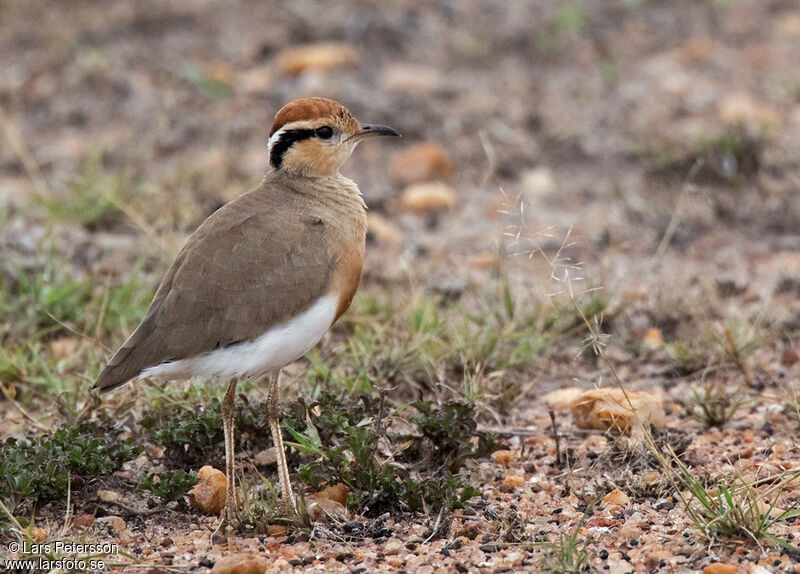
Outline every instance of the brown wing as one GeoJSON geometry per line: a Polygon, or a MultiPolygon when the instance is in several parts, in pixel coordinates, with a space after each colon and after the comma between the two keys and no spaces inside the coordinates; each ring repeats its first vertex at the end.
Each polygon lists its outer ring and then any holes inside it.
{"type": "Polygon", "coordinates": [[[191,237],[166,274],[142,323],[111,359],[96,381],[95,388],[109,390],[126,382],[146,368],[167,361],[187,358],[238,342],[252,339],[307,308],[327,292],[331,281],[334,258],[325,245],[320,227],[313,225],[318,219],[308,216],[308,200],[284,188],[266,189],[262,187],[240,197],[223,207],[206,220],[191,237]]]}

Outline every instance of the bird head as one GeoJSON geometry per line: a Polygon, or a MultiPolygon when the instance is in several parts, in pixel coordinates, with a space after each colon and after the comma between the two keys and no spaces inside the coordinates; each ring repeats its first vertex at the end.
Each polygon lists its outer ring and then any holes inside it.
{"type": "Polygon", "coordinates": [[[287,104],[276,114],[270,135],[268,146],[270,163],[274,169],[305,176],[327,176],[336,174],[361,140],[371,136],[400,136],[398,132],[388,126],[360,124],[341,104],[333,100],[315,97],[295,100],[287,104]]]}

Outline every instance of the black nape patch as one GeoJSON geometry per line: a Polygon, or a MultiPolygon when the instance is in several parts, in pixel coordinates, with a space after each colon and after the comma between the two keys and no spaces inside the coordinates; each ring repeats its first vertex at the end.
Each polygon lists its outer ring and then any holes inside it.
{"type": "Polygon", "coordinates": [[[280,168],[284,155],[289,148],[296,142],[311,138],[315,135],[315,130],[311,129],[294,129],[283,132],[278,140],[273,146],[270,153],[270,163],[275,169],[280,168]]]}

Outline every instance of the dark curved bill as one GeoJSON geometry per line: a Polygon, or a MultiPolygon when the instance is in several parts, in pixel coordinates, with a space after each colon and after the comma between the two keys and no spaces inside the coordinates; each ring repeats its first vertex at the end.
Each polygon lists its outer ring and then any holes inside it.
{"type": "Polygon", "coordinates": [[[352,135],[349,139],[361,139],[372,136],[394,136],[401,137],[401,134],[391,127],[383,125],[366,124],[361,126],[362,129],[358,132],[352,135]]]}

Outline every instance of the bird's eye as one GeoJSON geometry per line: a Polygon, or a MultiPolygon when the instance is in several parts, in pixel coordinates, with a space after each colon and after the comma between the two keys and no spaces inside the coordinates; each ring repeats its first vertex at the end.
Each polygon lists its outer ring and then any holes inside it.
{"type": "Polygon", "coordinates": [[[328,139],[332,137],[334,132],[330,126],[323,126],[316,129],[316,134],[318,138],[324,139],[328,139]]]}

